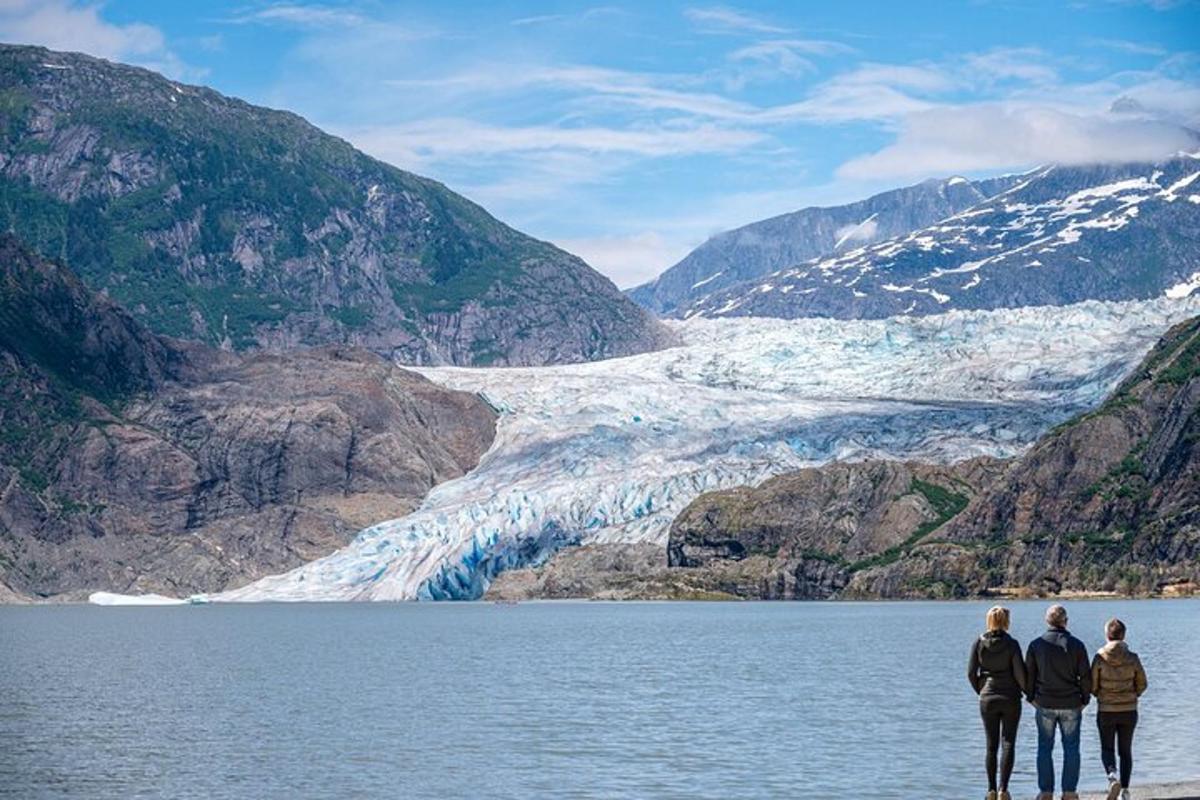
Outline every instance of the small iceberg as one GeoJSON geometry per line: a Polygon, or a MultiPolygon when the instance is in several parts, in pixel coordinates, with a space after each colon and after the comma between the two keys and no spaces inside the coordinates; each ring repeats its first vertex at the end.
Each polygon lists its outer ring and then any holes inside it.
{"type": "Polygon", "coordinates": [[[156,606],[185,605],[188,601],[156,594],[134,595],[128,595],[106,592],[93,592],[88,599],[89,603],[102,606],[156,606]]]}

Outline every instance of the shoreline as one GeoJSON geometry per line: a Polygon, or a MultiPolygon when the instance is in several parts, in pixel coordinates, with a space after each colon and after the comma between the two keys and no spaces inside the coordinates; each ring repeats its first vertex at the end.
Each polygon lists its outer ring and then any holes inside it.
{"type": "MultiPolygon", "coordinates": [[[[1148,784],[1144,786],[1134,785],[1130,789],[1133,800],[1200,800],[1200,779],[1186,781],[1154,784],[1148,784]]],[[[1104,792],[1085,792],[1080,794],[1081,800],[1104,800],[1108,795],[1104,792]]]]}
{"type": "Polygon", "coordinates": [[[985,595],[959,598],[907,597],[804,599],[767,599],[732,596],[695,598],[621,598],[599,597],[534,598],[515,600],[490,599],[486,597],[471,600],[320,600],[286,601],[279,600],[190,602],[185,599],[171,598],[171,602],[154,601],[138,602],[140,595],[127,595],[133,602],[111,603],[96,603],[86,599],[26,598],[15,600],[7,598],[0,599],[0,608],[38,607],[93,606],[100,608],[129,608],[205,606],[247,606],[270,605],[293,606],[322,605],[407,605],[450,606],[475,604],[502,607],[541,604],[663,604],[671,603],[706,604],[718,603],[809,604],[935,603],[939,604],[978,603],[1001,600],[1013,602],[1042,601],[1099,602],[1108,600],[1149,602],[1160,601],[1199,600],[1200,594],[1151,594],[1127,595],[1116,593],[1082,592],[1053,595],[985,595]]]}

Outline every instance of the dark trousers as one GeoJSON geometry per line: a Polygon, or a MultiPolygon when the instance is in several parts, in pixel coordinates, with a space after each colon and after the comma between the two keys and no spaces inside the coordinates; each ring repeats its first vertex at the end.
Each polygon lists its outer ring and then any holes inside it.
{"type": "Polygon", "coordinates": [[[1120,783],[1123,788],[1128,788],[1133,764],[1132,747],[1134,733],[1139,714],[1135,710],[1120,712],[1098,712],[1097,719],[1100,738],[1102,763],[1107,773],[1111,775],[1117,773],[1117,753],[1120,760],[1120,783]]]}
{"type": "Polygon", "coordinates": [[[1022,709],[1020,700],[997,697],[989,697],[980,701],[980,709],[986,736],[986,748],[985,765],[990,791],[1007,790],[1014,763],[1016,736],[1022,709]],[[999,765],[999,783],[997,779],[997,771],[999,765]],[[1000,754],[998,766],[997,759],[998,749],[1000,754]]]}

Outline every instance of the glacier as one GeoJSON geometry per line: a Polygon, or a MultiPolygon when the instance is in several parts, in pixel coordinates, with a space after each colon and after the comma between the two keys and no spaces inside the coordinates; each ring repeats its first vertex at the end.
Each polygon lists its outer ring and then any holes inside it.
{"type": "Polygon", "coordinates": [[[682,345],[663,351],[601,362],[534,368],[415,368],[433,381],[455,389],[477,392],[500,413],[495,441],[473,472],[435,487],[415,513],[366,528],[347,547],[307,565],[208,598],[224,602],[448,599],[478,599],[498,571],[538,563],[562,547],[595,542],[665,542],[672,518],[700,492],[758,482],[785,471],[841,459],[890,458],[948,462],[982,454],[1013,456],[1050,427],[1100,402],[1172,323],[1200,313],[1200,297],[1129,302],[1088,302],[1062,307],[950,312],[941,315],[857,321],[747,318],[691,320],[673,323],[682,345]]]}

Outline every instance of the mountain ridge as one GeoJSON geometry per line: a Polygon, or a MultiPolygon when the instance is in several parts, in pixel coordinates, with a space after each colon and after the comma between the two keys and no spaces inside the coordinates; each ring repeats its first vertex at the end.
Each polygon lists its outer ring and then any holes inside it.
{"type": "Polygon", "coordinates": [[[811,206],[744,225],[713,236],[652,281],[629,290],[628,295],[647,308],[665,316],[678,316],[702,296],[839,249],[848,243],[875,241],[923,227],[979,202],[1017,182],[1021,176],[1009,175],[973,181],[958,176],[942,179],[932,178],[912,185],[884,191],[863,200],[836,206],[811,206]]]}
{"type": "Polygon", "coordinates": [[[657,322],[577,257],[516,231],[442,185],[371,158],[290,112],[261,108],[206,88],[184,85],[139,68],[33,47],[2,45],[0,49],[0,229],[11,230],[44,254],[65,261],[94,289],[106,291],[156,332],[232,348],[280,350],[299,345],[357,344],[409,363],[508,364],[560,363],[631,354],[666,345],[670,338],[657,322]]]}
{"type": "Polygon", "coordinates": [[[1160,162],[1076,167],[1046,167],[1023,176],[1021,181],[988,199],[925,228],[844,252],[828,254],[706,295],[683,311],[684,316],[765,316],[787,318],[814,316],[853,319],[935,314],[954,308],[974,309],[1067,304],[1089,299],[1113,300],[1146,299],[1159,295],[1182,296],[1200,286],[1200,195],[1194,182],[1200,177],[1200,156],[1181,154],[1160,162]]]}

